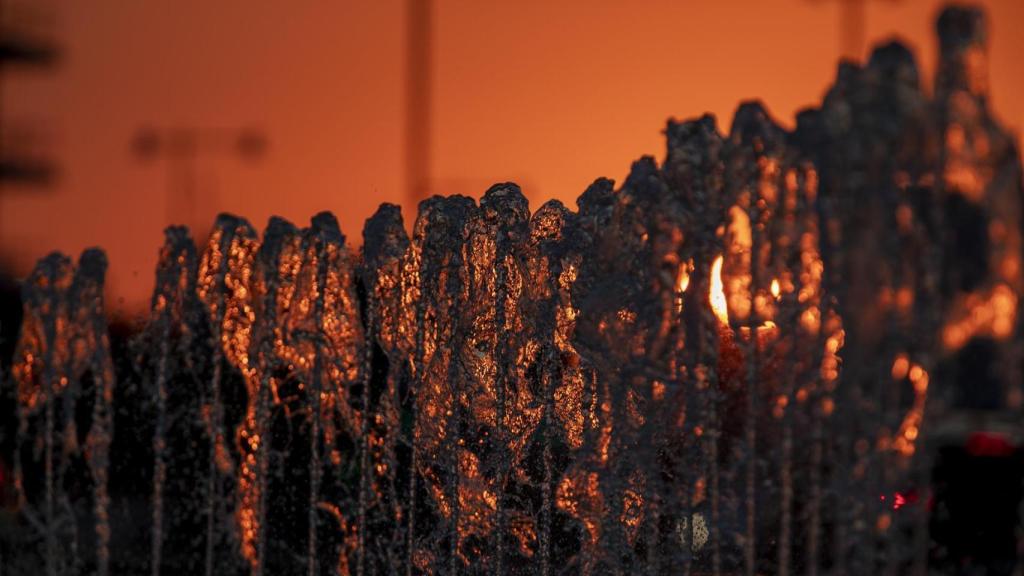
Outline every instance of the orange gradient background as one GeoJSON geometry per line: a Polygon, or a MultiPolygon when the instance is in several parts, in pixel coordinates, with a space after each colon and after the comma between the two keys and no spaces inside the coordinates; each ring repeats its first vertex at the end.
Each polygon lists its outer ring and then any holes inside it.
{"type": "MultiPolygon", "coordinates": [[[[48,72],[8,70],[2,87],[3,116],[41,120],[50,135],[49,151],[59,164],[60,177],[45,191],[8,185],[0,190],[0,256],[10,274],[25,275],[36,259],[55,249],[75,255],[86,246],[101,245],[109,254],[108,307],[116,314],[138,314],[148,302],[171,189],[166,159],[140,163],[130,144],[141,127],[220,129],[258,126],[270,141],[265,157],[253,164],[221,149],[200,153],[195,164],[198,217],[210,224],[218,211],[237,212],[261,228],[273,213],[303,224],[318,210],[333,210],[351,241],[360,244],[362,224],[380,202],[402,203],[407,222],[413,217],[404,160],[407,2],[403,1],[254,3],[241,0],[149,0],[145,2],[99,1],[56,3],[54,32],[63,52],[58,68],[48,72]]],[[[491,182],[519,181],[534,207],[552,197],[573,206],[576,196],[598,175],[621,179],[639,155],[664,155],[661,131],[667,118],[715,113],[724,132],[739,101],[759,97],[784,126],[791,127],[797,110],[817,103],[832,80],[840,56],[841,0],[657,0],[562,2],[531,0],[436,0],[433,5],[428,191],[479,196],[491,182]]],[[[1004,123],[1019,135],[1024,119],[1024,3],[1019,0],[980,1],[989,13],[991,104],[1004,123]]],[[[932,25],[941,2],[930,0],[865,0],[865,49],[852,57],[864,58],[871,44],[897,36],[914,48],[929,90],[937,51],[932,25]]]]}

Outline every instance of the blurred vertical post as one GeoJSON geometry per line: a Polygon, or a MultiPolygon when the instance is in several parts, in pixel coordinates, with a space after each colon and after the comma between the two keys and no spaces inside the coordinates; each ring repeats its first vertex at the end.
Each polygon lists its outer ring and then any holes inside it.
{"type": "MultiPolygon", "coordinates": [[[[839,23],[840,55],[843,60],[859,61],[863,59],[867,35],[867,5],[870,0],[835,0],[839,5],[839,23]]],[[[900,0],[890,0],[894,3],[900,0]]]]}
{"type": "Polygon", "coordinates": [[[405,152],[406,190],[408,208],[414,211],[419,202],[427,197],[429,189],[430,166],[431,92],[432,36],[432,12],[434,0],[406,0],[405,152]]]}
{"type": "Polygon", "coordinates": [[[866,30],[866,0],[840,0],[840,13],[841,57],[857,61],[863,57],[866,30]]]}
{"type": "MultiPolygon", "coordinates": [[[[839,21],[840,33],[840,50],[842,58],[854,61],[860,61],[864,55],[867,36],[867,6],[870,0],[838,0],[840,7],[839,21]]],[[[893,5],[901,0],[889,0],[893,5]]]]}

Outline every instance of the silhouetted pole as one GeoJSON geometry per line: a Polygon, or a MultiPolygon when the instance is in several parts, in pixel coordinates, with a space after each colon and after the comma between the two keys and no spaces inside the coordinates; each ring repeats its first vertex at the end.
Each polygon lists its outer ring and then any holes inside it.
{"type": "MultiPolygon", "coordinates": [[[[839,28],[841,57],[858,61],[863,55],[867,36],[866,16],[868,0],[836,0],[840,6],[839,22],[839,28]]],[[[894,3],[899,0],[889,0],[894,3]]]]}
{"type": "Polygon", "coordinates": [[[859,59],[863,53],[866,33],[866,0],[840,0],[840,17],[841,51],[843,57],[859,59]]]}
{"type": "Polygon", "coordinates": [[[406,0],[406,66],[405,95],[405,164],[406,180],[405,185],[408,208],[414,210],[420,201],[429,195],[432,87],[431,77],[432,57],[432,18],[433,0],[406,0]]]}

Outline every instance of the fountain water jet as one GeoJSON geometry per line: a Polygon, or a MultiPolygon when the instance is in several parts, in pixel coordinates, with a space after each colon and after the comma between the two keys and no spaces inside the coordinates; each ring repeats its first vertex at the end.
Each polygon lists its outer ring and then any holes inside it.
{"type": "MultiPolygon", "coordinates": [[[[25,547],[2,542],[4,569],[34,564],[48,574],[198,571],[208,574],[371,574],[840,573],[919,573],[958,562],[941,534],[929,533],[928,478],[948,425],[966,410],[1015,415],[1021,405],[1022,186],[1019,152],[988,111],[984,78],[984,20],[976,10],[952,7],[939,18],[941,58],[934,100],[924,96],[910,51],[895,43],[878,47],[865,67],[843,63],[821,107],[801,113],[793,133],[778,127],[760,103],[743,103],[725,136],[710,116],[668,124],[666,158],[638,160],[620,189],[600,178],[583,193],[576,212],[550,201],[533,214],[515,184],[494,185],[480,200],[435,197],[422,202],[410,238],[397,207],[384,205],[365,224],[361,254],[351,251],[333,216],[321,212],[303,229],[273,217],[262,236],[244,219],[223,214],[200,251],[183,228],[169,228],[159,261],[151,315],[123,355],[111,342],[101,301],[106,258],[89,249],[76,264],[56,253],[40,261],[23,288],[24,318],[13,370],[17,395],[12,462],[18,524],[27,528],[25,547]]],[[[1017,557],[1011,555],[984,566],[996,572],[1017,557]]]]}

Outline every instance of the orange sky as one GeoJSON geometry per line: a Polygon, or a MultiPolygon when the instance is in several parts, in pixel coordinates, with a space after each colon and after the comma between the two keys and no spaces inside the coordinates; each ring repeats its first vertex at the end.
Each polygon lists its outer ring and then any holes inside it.
{"type": "MultiPolygon", "coordinates": [[[[6,187],[0,195],[0,255],[22,275],[50,249],[76,253],[90,244],[106,247],[111,260],[108,307],[123,313],[140,310],[152,288],[154,263],[167,219],[168,168],[164,162],[141,163],[131,155],[130,143],[140,126],[214,128],[260,127],[269,137],[269,152],[259,164],[248,163],[221,149],[199,155],[196,174],[202,223],[224,209],[245,216],[260,227],[274,213],[304,224],[313,213],[326,208],[336,213],[346,234],[358,241],[363,222],[381,201],[403,201],[404,1],[253,3],[241,0],[149,0],[145,2],[99,1],[55,3],[56,33],[65,54],[55,73],[9,72],[3,86],[3,117],[37,119],[52,135],[51,150],[62,168],[56,187],[46,192],[6,187]]],[[[664,120],[713,112],[724,131],[739,100],[759,97],[785,126],[799,108],[816,103],[832,79],[839,54],[839,0],[764,0],[584,2],[437,0],[434,5],[434,50],[430,189],[434,192],[480,195],[492,181],[518,180],[535,207],[552,196],[569,203],[598,175],[622,179],[632,160],[646,153],[662,157],[664,120]]],[[[1005,123],[1018,130],[1024,123],[1024,33],[1024,1],[986,1],[991,23],[990,69],[993,105],[1005,123]]],[[[867,0],[866,30],[869,43],[899,35],[914,47],[929,83],[936,50],[932,29],[939,2],[928,0],[867,0]]]]}

